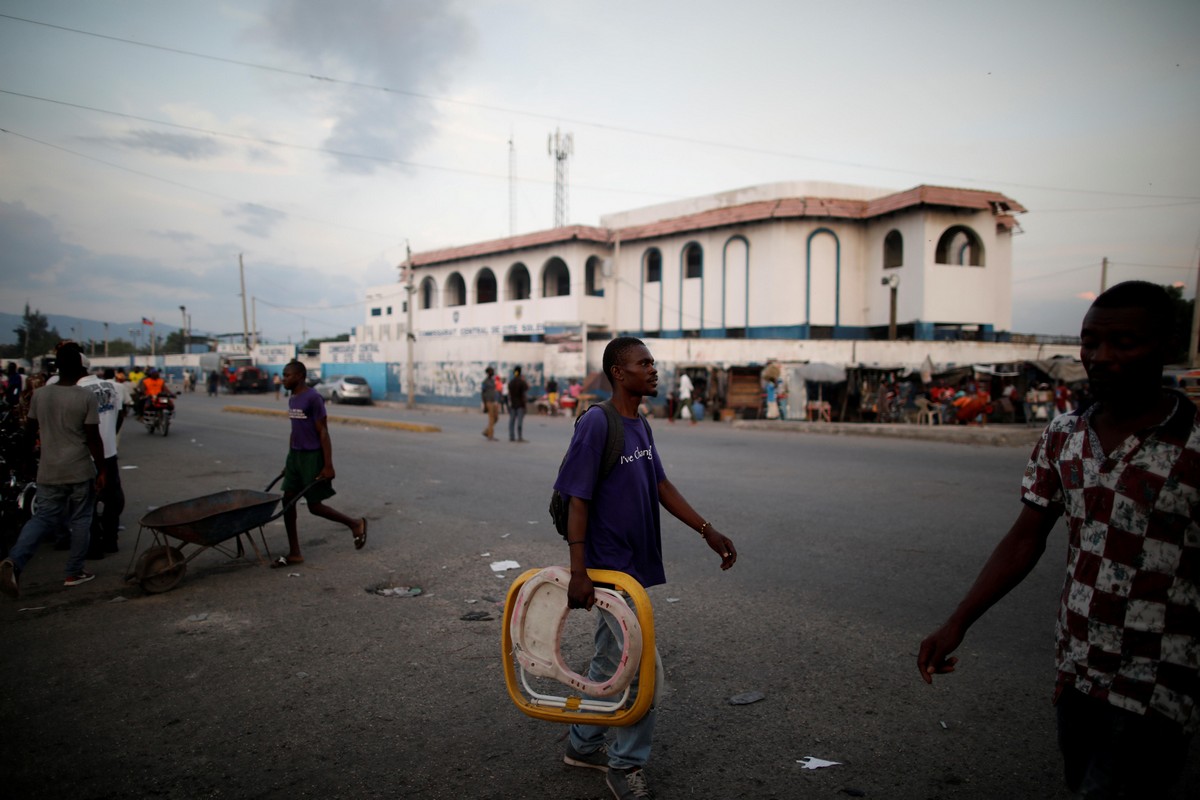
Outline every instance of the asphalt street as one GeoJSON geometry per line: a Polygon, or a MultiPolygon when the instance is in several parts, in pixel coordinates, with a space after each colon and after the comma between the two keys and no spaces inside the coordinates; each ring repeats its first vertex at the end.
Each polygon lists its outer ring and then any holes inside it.
{"type": "MultiPolygon", "coordinates": [[[[608,798],[602,774],[561,764],[566,727],[523,717],[509,700],[502,680],[499,619],[506,589],[520,569],[498,578],[488,565],[509,558],[526,568],[567,562],[566,549],[546,513],[550,490],[572,427],[567,418],[528,418],[525,444],[485,441],[479,412],[331,407],[331,413],[438,426],[440,433],[341,423],[331,426],[337,475],[332,507],[370,520],[368,546],[357,552],[346,529],[299,511],[305,565],[276,570],[209,551],[197,556],[175,590],[151,596],[123,581],[147,510],[229,488],[262,490],[281,469],[287,445],[286,417],[225,411],[227,405],[283,409],[272,396],[211,398],[183,396],[169,437],[150,436],[132,420],[122,435],[120,454],[128,503],[120,552],[90,565],[99,578],[78,588],[60,585],[64,554],[45,547],[23,575],[21,600],[0,602],[0,793],[7,797],[190,797],[571,798],[608,798]],[[379,587],[420,587],[419,596],[379,596],[379,587]],[[491,620],[461,620],[472,611],[490,611],[491,620]]],[[[974,628],[961,650],[958,672],[925,686],[915,668],[917,645],[950,611],[1016,513],[1026,448],[740,430],[717,423],[666,425],[653,426],[666,472],[698,510],[738,545],[739,563],[726,574],[695,533],[663,515],[668,584],[650,590],[669,689],[662,701],[649,776],[660,798],[1064,798],[1050,697],[1053,684],[1053,622],[1065,551],[1062,526],[1032,575],[974,628]],[[752,705],[731,705],[728,698],[752,690],[766,696],[752,705]],[[807,756],[838,762],[834,767],[803,769],[807,756]]],[[[1183,786],[1200,786],[1200,749],[1195,745],[1183,786]]],[[[265,529],[273,554],[286,548],[281,522],[265,529]]]]}

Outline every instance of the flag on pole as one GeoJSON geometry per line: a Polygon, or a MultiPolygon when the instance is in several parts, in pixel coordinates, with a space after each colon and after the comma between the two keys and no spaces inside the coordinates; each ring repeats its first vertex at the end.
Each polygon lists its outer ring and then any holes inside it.
{"type": "Polygon", "coordinates": [[[142,324],[145,325],[149,325],[153,326],[154,322],[151,320],[143,316],[142,320],[142,324]]]}

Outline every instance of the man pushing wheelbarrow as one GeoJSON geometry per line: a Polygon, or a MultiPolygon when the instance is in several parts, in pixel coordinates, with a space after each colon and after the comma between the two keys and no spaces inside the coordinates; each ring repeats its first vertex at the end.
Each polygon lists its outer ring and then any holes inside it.
{"type": "Polygon", "coordinates": [[[366,518],[353,519],[323,503],[335,494],[332,484],[335,473],[332,457],[332,448],[323,398],[306,384],[307,369],[301,362],[293,360],[283,369],[283,384],[289,393],[289,417],[291,421],[290,449],[286,461],[282,486],[285,507],[284,520],[289,546],[288,553],[272,562],[272,567],[285,567],[305,562],[298,540],[296,508],[294,502],[298,495],[303,495],[311,514],[345,525],[352,533],[355,549],[362,549],[366,543],[368,523],[366,518]]]}

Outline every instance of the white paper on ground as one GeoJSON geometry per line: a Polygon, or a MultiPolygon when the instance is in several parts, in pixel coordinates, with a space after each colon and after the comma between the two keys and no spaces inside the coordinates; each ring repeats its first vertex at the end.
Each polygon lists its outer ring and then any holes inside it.
{"type": "Polygon", "coordinates": [[[825,760],[810,756],[804,757],[796,762],[802,764],[802,768],[807,769],[815,769],[832,766],[841,764],[836,762],[825,760]]]}
{"type": "Polygon", "coordinates": [[[516,569],[520,567],[519,563],[513,560],[506,560],[504,561],[498,561],[490,563],[490,568],[495,572],[503,572],[509,569],[516,569]]]}

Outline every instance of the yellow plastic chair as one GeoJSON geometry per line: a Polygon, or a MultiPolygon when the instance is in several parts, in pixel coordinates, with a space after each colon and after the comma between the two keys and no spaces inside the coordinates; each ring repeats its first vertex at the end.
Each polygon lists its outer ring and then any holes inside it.
{"type": "Polygon", "coordinates": [[[561,639],[569,609],[567,600],[570,572],[565,566],[528,570],[513,582],[506,597],[502,637],[502,652],[507,690],[512,700],[522,712],[534,718],[554,722],[622,726],[634,724],[648,712],[654,699],[656,671],[653,614],[648,595],[638,581],[624,573],[608,570],[588,570],[595,585],[596,607],[615,616],[623,631],[623,652],[615,674],[605,681],[593,681],[569,668],[560,654],[561,639]],[[563,696],[538,692],[529,685],[529,675],[554,679],[576,691],[563,696]],[[639,690],[632,704],[627,703],[634,675],[639,677],[639,690]],[[622,592],[631,598],[635,608],[629,607],[622,592]]]}

